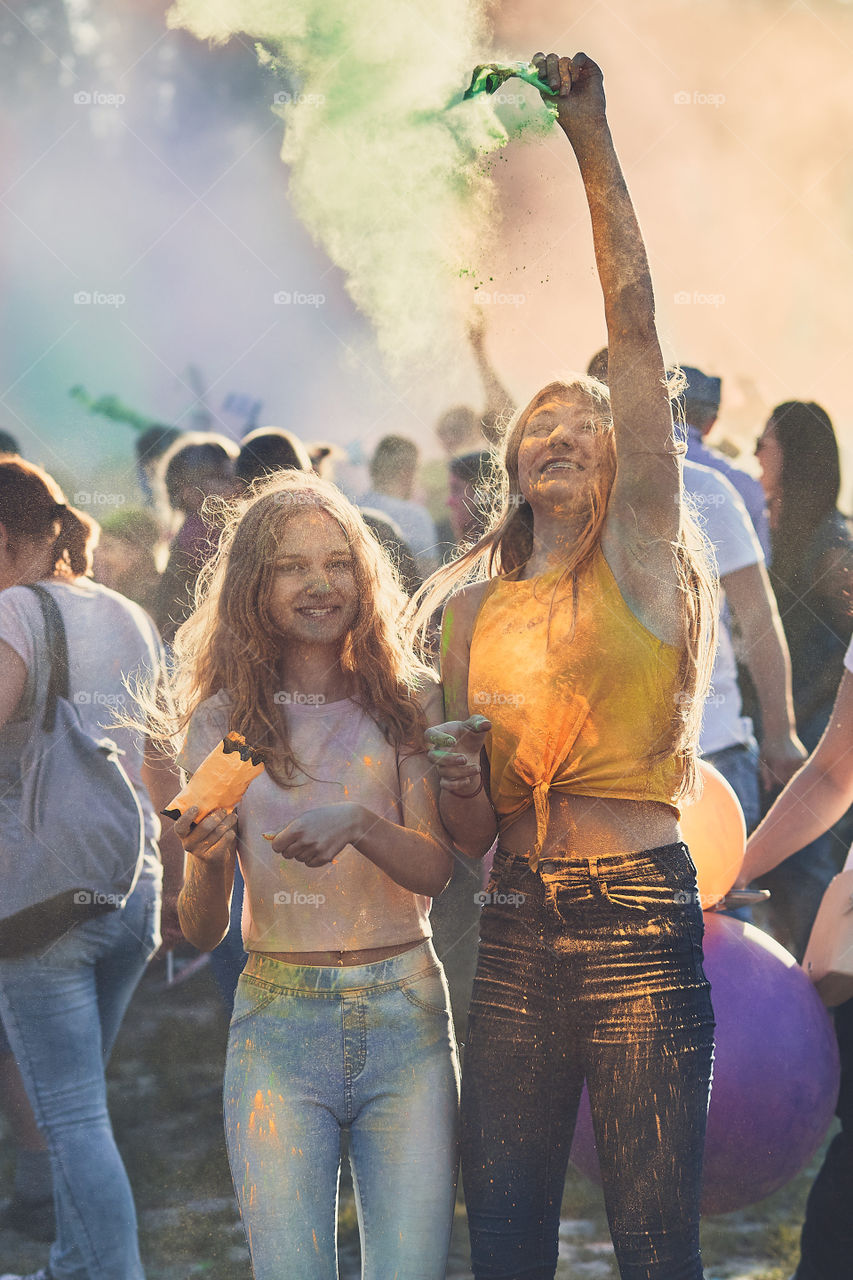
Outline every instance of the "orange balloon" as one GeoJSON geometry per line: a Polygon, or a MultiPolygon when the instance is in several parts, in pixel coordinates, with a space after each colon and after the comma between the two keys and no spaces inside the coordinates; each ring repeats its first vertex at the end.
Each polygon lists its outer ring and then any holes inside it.
{"type": "Polygon", "coordinates": [[[682,834],[697,868],[698,884],[702,906],[706,909],[715,906],[732,887],[742,867],[745,852],[746,826],[743,812],[735,792],[723,776],[709,763],[699,760],[699,769],[703,784],[702,793],[698,800],[684,808],[681,819],[682,834]]]}

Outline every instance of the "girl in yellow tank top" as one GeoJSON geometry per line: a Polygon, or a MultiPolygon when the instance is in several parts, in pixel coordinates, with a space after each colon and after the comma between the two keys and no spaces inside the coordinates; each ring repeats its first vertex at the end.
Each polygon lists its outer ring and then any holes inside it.
{"type": "Polygon", "coordinates": [[[440,777],[442,819],[460,851],[483,856],[498,835],[492,878],[486,891],[463,1074],[463,1173],[475,1278],[555,1276],[560,1200],[582,1085],[589,1087],[613,1242],[624,1280],[702,1280],[698,1235],[702,1151],[711,1069],[713,1019],[701,951],[702,922],[692,861],[678,837],[678,803],[694,784],[696,742],[713,647],[714,589],[699,539],[682,504],[681,445],[676,442],[644,245],[607,123],[601,70],[588,58],[535,55],[534,64],[555,95],[557,121],[571,143],[587,196],[608,330],[610,387],[591,377],[562,377],[547,384],[514,418],[492,480],[499,499],[490,529],[469,551],[425,585],[415,626],[457,587],[443,617],[441,650],[446,722],[427,731],[440,777]]]}

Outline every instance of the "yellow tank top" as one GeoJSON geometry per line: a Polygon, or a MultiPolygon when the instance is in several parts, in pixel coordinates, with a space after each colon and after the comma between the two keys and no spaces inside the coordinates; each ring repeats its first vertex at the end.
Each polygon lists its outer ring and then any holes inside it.
{"type": "Polygon", "coordinates": [[[476,618],[471,642],[468,687],[469,713],[485,714],[493,724],[486,741],[491,797],[502,826],[508,825],[534,804],[538,836],[530,864],[536,867],[547,827],[549,790],[588,796],[663,802],[679,813],[675,797],[682,779],[682,768],[672,755],[652,761],[666,740],[679,687],[679,650],[655,637],[631,612],[599,547],[578,574],[574,591],[570,577],[560,580],[560,566],[530,580],[496,577],[487,587],[476,618]]]}

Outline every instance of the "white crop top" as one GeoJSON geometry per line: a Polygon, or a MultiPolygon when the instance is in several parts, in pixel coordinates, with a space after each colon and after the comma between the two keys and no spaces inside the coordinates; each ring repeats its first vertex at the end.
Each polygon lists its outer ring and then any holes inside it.
{"type": "MultiPolygon", "coordinates": [[[[431,937],[430,899],[403,888],[349,844],[330,865],[314,869],[275,853],[262,833],[278,832],[296,817],[313,808],[352,800],[393,823],[402,824],[397,753],[371,718],[349,699],[324,704],[294,703],[283,705],[294,753],[302,768],[288,788],[279,787],[266,772],[253,780],[238,808],[238,856],[246,887],[241,925],[246,950],[264,952],[355,950],[390,946],[431,937]]],[[[177,763],[191,774],[230,728],[229,697],[223,690],[200,705],[193,714],[177,763]]]]}

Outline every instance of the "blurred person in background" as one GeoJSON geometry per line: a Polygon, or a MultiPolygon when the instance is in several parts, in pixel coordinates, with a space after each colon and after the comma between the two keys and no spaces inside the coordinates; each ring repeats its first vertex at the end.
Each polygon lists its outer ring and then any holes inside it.
{"type": "MultiPolygon", "coordinates": [[[[451,882],[433,905],[432,918],[435,948],[445,968],[458,1038],[463,1041],[476,964],[479,920],[481,907],[478,892],[482,887],[482,863],[478,857],[471,857],[456,850],[451,882]]],[[[446,505],[448,538],[442,540],[447,549],[445,562],[451,560],[480,539],[486,531],[487,515],[485,496],[489,489],[488,477],[492,456],[489,449],[477,449],[451,459],[449,463],[449,494],[446,505]]],[[[440,634],[440,611],[437,611],[433,623],[436,634],[436,651],[440,634]]]]}
{"type": "Polygon", "coordinates": [[[426,508],[412,498],[419,458],[419,449],[413,441],[398,435],[387,435],[378,442],[370,463],[371,488],[359,500],[358,507],[374,509],[391,518],[398,527],[415,558],[418,572],[423,579],[438,566],[438,537],[433,520],[426,508]]]}
{"type": "Polygon", "coordinates": [[[485,351],[486,318],[483,307],[479,306],[474,311],[468,327],[468,336],[485,392],[486,404],[480,415],[468,405],[454,405],[442,414],[436,426],[436,434],[449,456],[482,449],[484,439],[490,443],[496,443],[501,435],[501,422],[512,414],[515,407],[512,397],[499,378],[485,351]]]}
{"type": "Polygon", "coordinates": [[[161,507],[165,519],[167,509],[162,499],[162,492],[158,492],[156,476],[158,464],[163,456],[185,433],[179,428],[162,424],[158,424],[143,431],[135,440],[136,468],[137,481],[142,492],[145,505],[154,508],[161,507]]]}
{"type": "Polygon", "coordinates": [[[278,470],[291,469],[306,471],[312,470],[312,463],[306,447],[296,435],[282,428],[269,426],[257,428],[249,433],[240,441],[240,451],[235,463],[235,475],[238,481],[247,486],[257,479],[268,476],[278,470]]]}
{"type": "Polygon", "coordinates": [[[741,804],[748,832],[754,829],[761,815],[760,788],[776,790],[788,781],[806,756],[797,736],[793,711],[790,662],[784,633],[765,567],[764,557],[750,517],[735,488],[720,471],[685,460],[683,469],[684,489],[715,552],[721,590],[716,652],[710,691],[705,703],[699,745],[700,753],[730,784],[741,804]],[[741,654],[755,691],[760,716],[759,743],[754,739],[752,718],[744,714],[730,623],[738,629],[741,654]]]}
{"type": "MultiPolygon", "coordinates": [[[[173,833],[161,837],[158,814],[181,784],[176,768],[163,762],[136,733],[110,727],[128,695],[123,680],[142,673],[155,680],[165,678],[164,655],[153,623],[138,606],[89,579],[98,526],[91,517],[67,505],[60,487],[42,469],[9,457],[0,459],[0,731],[0,779],[5,802],[1,822],[11,844],[17,829],[21,745],[36,728],[30,721],[35,672],[48,663],[40,601],[25,584],[38,582],[49,590],[62,615],[68,646],[69,693],[87,730],[98,738],[108,731],[123,752],[123,763],[143,811],[145,843],[139,879],[121,910],[82,920],[42,951],[0,961],[0,1014],[38,1126],[46,1138],[52,1168],[57,1228],[49,1265],[28,1280],[143,1280],[132,1191],[114,1138],[107,1109],[105,1066],[132,993],[160,941],[161,852],[166,863],[164,932],[170,941],[179,937],[176,905],[183,874],[183,853],[173,833]]],[[[10,1064],[6,1053],[2,1075],[8,1081],[10,1064]]],[[[88,820],[98,822],[96,803],[88,820]]]]}
{"type": "Polygon", "coordinates": [[[455,545],[460,548],[479,540],[485,531],[487,516],[484,506],[485,473],[489,470],[491,457],[490,450],[480,449],[451,458],[449,465],[449,494],[447,502],[450,525],[455,545]]]}
{"type": "Polygon", "coordinates": [[[414,556],[399,527],[395,522],[382,512],[371,508],[360,508],[362,518],[391,559],[399,575],[404,590],[410,598],[421,587],[423,579],[418,571],[414,556]]]}
{"type": "Polygon", "coordinates": [[[681,371],[688,383],[681,397],[681,411],[687,430],[687,460],[720,471],[739,494],[748,513],[765,557],[769,555],[770,546],[765,494],[760,482],[707,443],[707,439],[717,421],[720,407],[722,382],[719,377],[706,375],[694,367],[681,365],[681,371]]]}
{"type": "MultiPolygon", "coordinates": [[[[795,714],[798,732],[807,750],[813,750],[827,725],[853,626],[850,595],[853,588],[853,539],[849,521],[837,508],[840,485],[840,459],[834,428],[826,411],[814,402],[787,401],[774,408],[755,447],[770,518],[771,549],[770,577],[790,650],[795,714]]],[[[769,910],[777,936],[796,956],[802,956],[822,894],[838,868],[838,848],[853,837],[849,821],[833,836],[827,833],[788,859],[762,881],[771,891],[769,910]]]]}
{"type": "Polygon", "coordinates": [[[171,544],[168,561],[159,586],[154,617],[163,639],[170,644],[178,627],[191,613],[195,583],[201,569],[218,545],[218,530],[201,514],[206,498],[216,496],[227,498],[235,495],[240,487],[233,470],[240,451],[227,437],[209,433],[183,433],[159,461],[158,480],[165,491],[171,511],[183,520],[171,544]]]}
{"type": "Polygon", "coordinates": [[[101,535],[93,556],[93,575],[95,580],[132,600],[153,616],[156,608],[161,574],[158,564],[158,552],[165,548],[159,523],[150,511],[130,508],[113,514],[101,523],[101,535]]]}
{"type": "Polygon", "coordinates": [[[20,455],[20,449],[16,438],[7,431],[0,429],[0,454],[20,455]]]}
{"type": "MultiPolygon", "coordinates": [[[[844,672],[830,720],[813,754],[781,794],[748,842],[745,861],[735,889],[746,886],[752,878],[761,878],[802,849],[812,847],[820,838],[829,836],[853,803],[853,642],[844,657],[844,672]]],[[[853,999],[848,999],[832,1009],[841,1062],[841,1084],[837,1108],[841,1128],[831,1141],[808,1197],[801,1237],[801,1257],[793,1280],[849,1280],[853,1255],[853,1220],[849,1211],[853,1198],[853,999]]],[[[853,847],[845,867],[853,867],[853,847]]]]}
{"type": "Polygon", "coordinates": [[[320,440],[309,442],[306,446],[314,472],[322,478],[335,482],[335,467],[337,463],[344,462],[348,456],[347,450],[343,449],[332,442],[320,440]]]}
{"type": "Polygon", "coordinates": [[[486,403],[480,414],[469,405],[459,404],[448,408],[438,419],[435,430],[445,455],[444,459],[431,459],[422,465],[420,477],[426,496],[426,504],[438,528],[441,548],[451,547],[454,540],[447,513],[448,485],[447,463],[454,457],[484,450],[487,443],[495,443],[501,438],[503,422],[509,419],[515,408],[513,400],[485,353],[486,310],[481,306],[476,307],[469,325],[468,336],[484,389],[486,403]]]}

